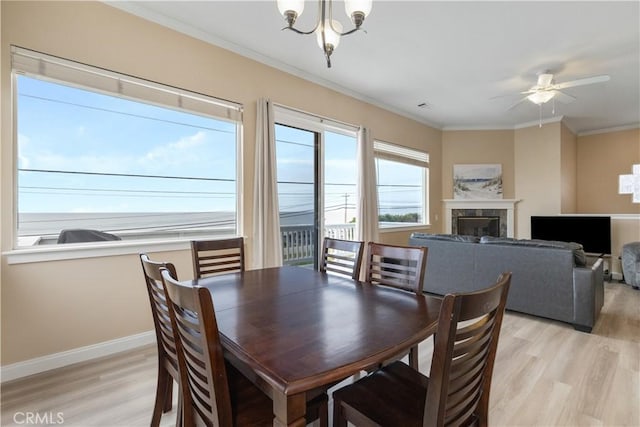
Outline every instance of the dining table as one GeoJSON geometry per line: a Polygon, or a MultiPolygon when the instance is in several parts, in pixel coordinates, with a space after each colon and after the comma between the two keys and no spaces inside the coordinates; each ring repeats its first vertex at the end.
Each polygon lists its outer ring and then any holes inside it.
{"type": "Polygon", "coordinates": [[[442,299],[435,296],[411,293],[393,288],[361,282],[345,277],[324,273],[306,267],[282,266],[200,278],[192,281],[192,285],[207,288],[211,294],[225,357],[273,400],[274,426],[305,426],[306,401],[346,378],[403,354],[435,332],[442,299]]]}

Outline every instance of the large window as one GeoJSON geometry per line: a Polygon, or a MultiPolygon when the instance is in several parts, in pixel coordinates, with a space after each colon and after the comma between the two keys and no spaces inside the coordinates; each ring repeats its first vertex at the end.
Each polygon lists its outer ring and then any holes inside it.
{"type": "Polygon", "coordinates": [[[13,54],[17,136],[17,247],[107,239],[147,239],[192,238],[196,236],[231,235],[238,233],[238,157],[241,110],[238,106],[211,98],[15,48],[13,54]]]}
{"type": "Polygon", "coordinates": [[[380,228],[416,226],[421,226],[429,224],[428,211],[428,153],[378,141],[374,141],[374,149],[376,166],[378,197],[378,216],[380,228]]]}

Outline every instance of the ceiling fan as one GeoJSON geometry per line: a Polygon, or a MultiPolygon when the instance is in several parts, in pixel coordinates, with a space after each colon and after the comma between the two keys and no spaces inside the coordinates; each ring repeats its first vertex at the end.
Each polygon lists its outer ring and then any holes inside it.
{"type": "Polygon", "coordinates": [[[562,89],[604,82],[610,80],[610,76],[606,75],[602,75],[558,83],[554,83],[554,75],[548,71],[538,74],[537,84],[527,90],[519,93],[526,95],[508,108],[513,108],[522,102],[528,100],[537,105],[541,105],[551,100],[558,101],[566,104],[575,100],[576,98],[560,91],[562,89]]]}

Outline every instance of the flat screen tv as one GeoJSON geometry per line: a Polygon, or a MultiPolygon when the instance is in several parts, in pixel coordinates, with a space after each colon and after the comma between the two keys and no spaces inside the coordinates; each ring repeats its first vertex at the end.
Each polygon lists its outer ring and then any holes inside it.
{"type": "Polygon", "coordinates": [[[553,240],[557,241],[574,242],[582,244],[585,252],[600,255],[607,254],[611,254],[611,220],[609,216],[531,216],[531,239],[553,240]]]}

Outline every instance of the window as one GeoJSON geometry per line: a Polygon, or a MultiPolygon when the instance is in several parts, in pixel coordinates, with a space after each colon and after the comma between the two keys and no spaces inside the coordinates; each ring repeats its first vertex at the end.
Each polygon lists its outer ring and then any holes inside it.
{"type": "Polygon", "coordinates": [[[15,47],[12,52],[17,131],[17,198],[17,247],[115,238],[121,240],[182,238],[238,234],[238,159],[241,112],[240,106],[208,97],[21,49],[15,47]],[[61,232],[70,229],[91,230],[70,237],[61,232]]]}
{"type": "Polygon", "coordinates": [[[428,164],[429,159],[427,153],[379,141],[374,141],[374,150],[376,166],[378,197],[378,218],[380,228],[416,226],[423,226],[429,224],[428,211],[428,164]]]}

